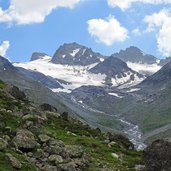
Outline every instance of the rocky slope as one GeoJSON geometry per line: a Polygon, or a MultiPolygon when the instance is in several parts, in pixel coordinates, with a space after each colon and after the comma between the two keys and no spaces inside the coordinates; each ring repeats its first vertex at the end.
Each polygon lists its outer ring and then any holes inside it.
{"type": "Polygon", "coordinates": [[[46,56],[49,56],[47,54],[39,52],[34,52],[31,57],[30,61],[32,61],[40,59],[46,56]]]}
{"type": "Polygon", "coordinates": [[[74,42],[74,43],[65,44],[59,47],[59,48],[55,53],[52,59],[52,62],[58,64],[76,65],[86,66],[91,64],[101,62],[99,61],[104,60],[104,56],[99,53],[97,53],[93,52],[91,48],[88,48],[84,46],[78,44],[74,42]]]}
{"type": "Polygon", "coordinates": [[[148,54],[147,54],[138,48],[133,46],[130,47],[125,49],[126,50],[122,50],[118,53],[114,53],[112,56],[116,57],[127,63],[127,64],[131,69],[136,71],[143,75],[148,76],[153,74],[159,70],[164,64],[164,63],[169,62],[165,60],[161,61],[152,55],[148,54]]]}
{"type": "Polygon", "coordinates": [[[91,72],[97,74],[105,74],[106,76],[106,84],[113,86],[119,86],[123,85],[126,86],[130,84],[130,86],[135,85],[133,84],[137,84],[140,82],[144,79],[142,75],[134,71],[128,67],[126,63],[119,59],[112,56],[108,58],[94,67],[89,70],[91,72]]]}
{"type": "Polygon", "coordinates": [[[5,171],[18,170],[24,171],[28,170],[55,171],[62,171],[101,170],[134,170],[136,165],[141,164],[142,160],[142,153],[135,151],[133,146],[128,139],[120,135],[108,133],[103,133],[98,129],[93,129],[77,120],[71,117],[65,112],[61,114],[57,112],[57,109],[47,104],[44,104],[37,106],[27,100],[25,94],[15,87],[5,84],[0,80],[0,156],[0,168],[5,171]]]}
{"type": "Polygon", "coordinates": [[[136,63],[151,64],[155,64],[157,59],[157,58],[149,54],[147,54],[142,51],[138,48],[133,46],[130,47],[125,50],[121,50],[119,53],[115,53],[111,56],[114,56],[126,62],[130,61],[131,62],[136,63]]]}

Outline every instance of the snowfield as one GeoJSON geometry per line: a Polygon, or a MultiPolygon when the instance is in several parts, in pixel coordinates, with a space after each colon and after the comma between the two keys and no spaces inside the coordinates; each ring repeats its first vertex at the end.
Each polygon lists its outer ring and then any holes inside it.
{"type": "Polygon", "coordinates": [[[87,71],[98,63],[87,66],[71,66],[58,64],[54,64],[49,61],[51,61],[51,57],[47,56],[40,59],[34,61],[23,63],[15,63],[14,66],[19,67],[21,67],[30,70],[37,71],[44,74],[44,75],[53,77],[54,78],[62,80],[64,80],[69,83],[67,84],[60,84],[65,88],[63,89],[53,89],[54,92],[66,92],[70,93],[70,90],[72,90],[81,86],[86,85],[102,86],[104,85],[104,81],[106,77],[106,75],[104,74],[93,74],[89,72],[87,71]]]}
{"type": "Polygon", "coordinates": [[[157,64],[145,64],[137,63],[127,62],[128,67],[135,71],[137,71],[139,73],[145,75],[143,74],[151,75],[155,73],[162,68],[161,67],[161,66],[158,65],[158,62],[155,63],[157,64]]]}
{"type": "MultiPolygon", "coordinates": [[[[49,56],[45,56],[40,59],[28,62],[22,63],[14,63],[14,66],[19,67],[21,67],[28,70],[37,71],[44,74],[44,75],[53,77],[54,78],[59,80],[63,80],[68,83],[61,83],[58,81],[64,89],[58,88],[56,89],[52,89],[52,91],[57,92],[62,92],[71,93],[71,91],[84,85],[85,86],[91,85],[94,86],[104,86],[105,84],[106,75],[104,74],[94,74],[88,71],[90,69],[96,66],[99,63],[95,63],[87,66],[76,66],[57,64],[52,63],[51,60],[52,58],[49,56]]],[[[111,80],[113,86],[119,86],[119,88],[124,88],[133,86],[141,82],[144,78],[139,79],[139,77],[135,75],[135,79],[134,81],[130,81],[130,74],[132,73],[126,73],[122,78],[118,78],[117,76],[111,80]]],[[[77,53],[78,49],[74,51],[72,55],[76,53],[77,53]]]]}

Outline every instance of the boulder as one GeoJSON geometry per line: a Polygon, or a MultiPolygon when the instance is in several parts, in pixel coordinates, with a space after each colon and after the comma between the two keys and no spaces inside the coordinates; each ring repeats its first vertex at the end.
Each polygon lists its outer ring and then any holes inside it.
{"type": "Polygon", "coordinates": [[[52,154],[61,155],[59,154],[63,153],[64,149],[65,150],[63,147],[55,146],[48,146],[50,147],[46,147],[45,146],[44,151],[52,155],[52,154]]]}
{"type": "Polygon", "coordinates": [[[5,150],[6,149],[8,144],[4,139],[0,138],[0,151],[5,150]]]}
{"type": "Polygon", "coordinates": [[[53,164],[56,164],[58,167],[58,164],[63,163],[63,158],[59,155],[51,155],[48,157],[48,161],[53,164]]]}
{"type": "Polygon", "coordinates": [[[21,169],[22,166],[19,160],[13,156],[9,153],[8,152],[5,156],[5,159],[10,162],[11,166],[16,169],[21,169]]]}
{"type": "Polygon", "coordinates": [[[49,141],[50,139],[50,137],[44,134],[40,134],[38,137],[41,142],[41,143],[45,143],[49,141]]]}
{"type": "Polygon", "coordinates": [[[49,104],[43,103],[45,104],[40,105],[39,108],[40,110],[44,111],[57,112],[57,109],[49,104]]]}
{"type": "Polygon", "coordinates": [[[59,168],[58,170],[56,166],[46,165],[42,167],[41,170],[42,171],[59,171],[59,168]]]}
{"type": "Polygon", "coordinates": [[[77,168],[76,164],[72,162],[69,163],[63,164],[58,165],[60,166],[58,167],[63,171],[78,171],[77,168]]]}
{"type": "Polygon", "coordinates": [[[19,149],[24,152],[28,152],[33,150],[36,146],[37,143],[34,137],[33,133],[25,129],[20,129],[22,130],[18,130],[16,134],[16,135],[12,141],[14,143],[15,147],[19,149]]]}
{"type": "Polygon", "coordinates": [[[55,146],[64,147],[65,145],[63,141],[55,139],[50,139],[48,143],[49,146],[52,147],[50,146],[55,146]]]}
{"type": "Polygon", "coordinates": [[[26,97],[25,93],[21,91],[20,91],[18,87],[14,86],[10,87],[12,86],[8,86],[7,89],[10,95],[12,95],[15,99],[24,101],[27,100],[26,97]]]}
{"type": "Polygon", "coordinates": [[[149,146],[145,149],[144,154],[144,160],[145,166],[147,171],[158,171],[171,170],[171,143],[163,140],[156,140],[149,146]]]}
{"type": "Polygon", "coordinates": [[[82,156],[83,154],[83,150],[81,146],[75,145],[66,145],[66,151],[70,156],[72,158],[77,158],[78,156],[78,158],[82,156]]]}

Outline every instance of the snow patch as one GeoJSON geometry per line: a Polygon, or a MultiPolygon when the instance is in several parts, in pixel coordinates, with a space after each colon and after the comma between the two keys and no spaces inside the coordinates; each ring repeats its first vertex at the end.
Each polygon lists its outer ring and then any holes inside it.
{"type": "Polygon", "coordinates": [[[102,62],[106,59],[103,58],[99,58],[100,62],[102,62]]]}
{"type": "Polygon", "coordinates": [[[147,74],[151,75],[155,73],[159,70],[161,69],[161,65],[160,67],[157,63],[155,64],[148,64],[134,63],[128,61],[127,63],[128,67],[134,70],[135,71],[136,71],[141,74],[147,74]]]}
{"type": "Polygon", "coordinates": [[[123,96],[119,96],[117,93],[108,93],[109,95],[114,96],[119,98],[123,98],[123,96]]]}
{"type": "Polygon", "coordinates": [[[139,88],[134,88],[127,91],[129,93],[133,92],[138,91],[141,89],[139,88]]]}
{"type": "Polygon", "coordinates": [[[88,70],[98,64],[96,63],[91,65],[85,66],[73,66],[57,64],[51,63],[51,57],[47,57],[45,58],[29,62],[23,63],[15,63],[14,66],[19,67],[21,67],[30,70],[37,71],[44,74],[44,75],[54,77],[52,78],[63,80],[68,82],[68,84],[60,84],[65,88],[63,89],[69,90],[69,91],[82,86],[84,85],[103,86],[105,81],[106,75],[104,74],[94,74],[89,72],[88,70]]]}
{"type": "Polygon", "coordinates": [[[65,58],[66,56],[67,55],[62,55],[62,58],[65,58]]]}
{"type": "Polygon", "coordinates": [[[58,89],[52,89],[53,92],[58,93],[60,92],[71,93],[71,91],[66,89],[56,88],[58,89]]]}
{"type": "Polygon", "coordinates": [[[80,50],[80,48],[73,50],[72,54],[71,52],[70,55],[74,57],[75,57],[75,56],[80,50]]]}

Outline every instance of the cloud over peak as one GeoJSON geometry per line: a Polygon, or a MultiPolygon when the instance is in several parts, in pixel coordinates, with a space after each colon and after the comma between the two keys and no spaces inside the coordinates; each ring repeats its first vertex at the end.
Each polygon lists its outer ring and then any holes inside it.
{"type": "Polygon", "coordinates": [[[0,46],[0,56],[6,57],[4,56],[6,56],[6,52],[8,49],[10,45],[9,41],[3,41],[1,45],[0,46]]]}
{"type": "Polygon", "coordinates": [[[126,28],[122,27],[118,20],[113,16],[110,15],[108,18],[104,19],[98,18],[100,19],[92,19],[88,21],[87,20],[88,27],[88,31],[91,36],[96,38],[96,41],[101,42],[109,46],[115,43],[116,42],[121,42],[125,41],[128,37],[128,30],[126,28]]]}

